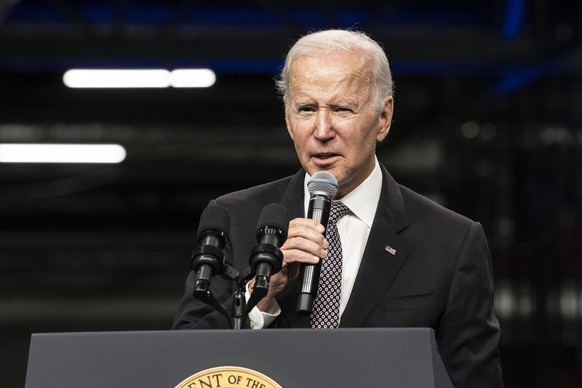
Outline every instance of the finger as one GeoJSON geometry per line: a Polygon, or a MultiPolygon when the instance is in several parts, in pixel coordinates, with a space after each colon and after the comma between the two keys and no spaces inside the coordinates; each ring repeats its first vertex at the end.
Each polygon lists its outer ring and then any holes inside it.
{"type": "Polygon", "coordinates": [[[308,251],[317,255],[321,254],[312,250],[317,248],[314,244],[324,249],[327,249],[329,245],[323,234],[324,230],[324,227],[316,221],[308,219],[293,219],[289,225],[287,241],[285,242],[284,247],[288,249],[300,249],[308,251]]]}
{"type": "Polygon", "coordinates": [[[296,235],[300,236],[305,235],[322,235],[325,230],[324,226],[318,222],[314,220],[306,218],[296,218],[290,221],[288,231],[288,235],[292,236],[296,235]]]}
{"type": "Polygon", "coordinates": [[[295,262],[309,262],[316,261],[327,256],[327,242],[324,240],[315,242],[302,237],[293,237],[285,242],[281,248],[283,255],[284,262],[288,263],[295,262]]]}
{"type": "Polygon", "coordinates": [[[316,264],[327,255],[321,254],[323,255],[312,254],[312,253],[297,249],[282,250],[284,257],[284,259],[287,264],[288,265],[296,263],[316,264]]]}

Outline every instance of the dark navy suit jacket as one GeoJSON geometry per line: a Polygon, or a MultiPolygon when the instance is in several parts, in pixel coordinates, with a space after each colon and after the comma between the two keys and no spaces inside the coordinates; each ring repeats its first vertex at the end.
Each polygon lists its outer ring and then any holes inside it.
{"type": "MultiPolygon", "coordinates": [[[[439,346],[454,381],[458,387],[503,387],[498,351],[500,328],[493,310],[493,284],[490,251],[481,225],[443,207],[397,183],[382,165],[383,179],[381,197],[355,283],[347,305],[341,317],[340,327],[430,327],[434,329],[439,346]],[[393,248],[392,254],[386,250],[386,246],[393,248]]],[[[293,176],[223,196],[212,202],[225,208],[231,216],[230,241],[225,250],[226,260],[239,270],[248,266],[249,253],[257,243],[255,232],[259,214],[265,205],[276,202],[286,206],[292,218],[304,217],[304,170],[293,176]]],[[[191,296],[195,275],[191,273],[187,280],[185,294],[174,321],[174,329],[207,329],[228,328],[228,320],[221,314],[191,296]]],[[[283,312],[270,327],[309,327],[309,318],[295,313],[297,281],[292,281],[277,298],[283,312]]],[[[223,302],[229,300],[233,292],[232,283],[215,276],[210,287],[215,296],[223,302]]]]}

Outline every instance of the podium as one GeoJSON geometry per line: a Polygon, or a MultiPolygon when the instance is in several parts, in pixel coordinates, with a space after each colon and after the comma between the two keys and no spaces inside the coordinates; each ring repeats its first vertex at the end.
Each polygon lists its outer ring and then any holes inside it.
{"type": "Polygon", "coordinates": [[[265,387],[262,383],[248,378],[243,381],[227,368],[234,367],[246,368],[269,378],[284,388],[329,387],[351,387],[448,388],[453,386],[440,356],[432,328],[361,328],[325,330],[295,329],[176,331],[98,332],[80,333],[46,333],[32,334],[25,388],[65,388],[72,387],[94,388],[149,387],[154,388],[175,387],[199,372],[209,370],[214,373],[182,386],[193,388],[265,387]]]}

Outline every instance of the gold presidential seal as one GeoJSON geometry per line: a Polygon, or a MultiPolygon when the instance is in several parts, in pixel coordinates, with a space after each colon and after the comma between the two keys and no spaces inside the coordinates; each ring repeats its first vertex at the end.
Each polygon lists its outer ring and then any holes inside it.
{"type": "Polygon", "coordinates": [[[222,366],[204,370],[189,377],[177,385],[176,388],[236,388],[240,387],[251,388],[281,388],[283,387],[270,378],[256,371],[246,368],[234,366],[222,366]]]}

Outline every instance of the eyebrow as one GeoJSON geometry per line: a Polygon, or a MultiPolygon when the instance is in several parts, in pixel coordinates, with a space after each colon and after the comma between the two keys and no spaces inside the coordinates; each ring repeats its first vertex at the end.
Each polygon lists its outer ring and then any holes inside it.
{"type": "Polygon", "coordinates": [[[312,106],[316,106],[318,105],[316,102],[308,100],[298,100],[300,101],[295,101],[293,104],[293,106],[297,108],[301,107],[312,106]]]}
{"type": "Polygon", "coordinates": [[[346,107],[353,108],[357,108],[360,104],[354,101],[344,101],[342,102],[338,102],[330,104],[330,107],[335,108],[342,108],[346,107]]]}
{"type": "MultiPolygon", "coordinates": [[[[333,102],[331,104],[325,104],[331,108],[340,108],[344,107],[355,108],[359,107],[360,105],[357,101],[349,100],[345,101],[333,102]]],[[[316,102],[309,100],[298,100],[300,101],[295,101],[293,104],[294,107],[319,106],[320,105],[316,102]]]]}

